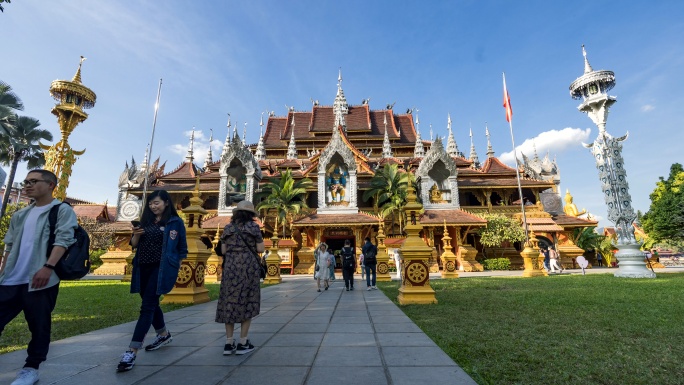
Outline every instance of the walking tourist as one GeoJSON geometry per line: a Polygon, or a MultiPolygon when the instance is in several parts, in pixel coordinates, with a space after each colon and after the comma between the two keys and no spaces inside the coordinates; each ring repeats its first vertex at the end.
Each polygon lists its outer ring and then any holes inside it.
{"type": "Polygon", "coordinates": [[[395,264],[398,279],[401,280],[401,276],[402,258],[401,254],[400,249],[396,249],[393,256],[395,264]]]}
{"type": "Polygon", "coordinates": [[[550,270],[550,255],[548,247],[542,246],[540,250],[544,257],[544,266],[548,273],[550,270]]]}
{"type": "Polygon", "coordinates": [[[362,252],[359,257],[359,264],[361,272],[362,278],[362,280],[365,280],[365,271],[364,256],[362,252]]]}
{"type": "Polygon", "coordinates": [[[131,293],[138,293],[142,299],[139,315],[128,350],[123,353],[117,368],[118,373],[130,370],[134,367],[138,350],[143,347],[144,339],[151,325],[157,333],[153,342],[145,347],[145,351],[154,351],[171,342],[173,337],[166,327],[163,313],[159,305],[160,296],[172,290],[177,279],[181,261],[187,257],[187,242],[184,222],[178,215],[168,191],[156,190],[147,196],[146,203],[139,223],[134,222],[130,244],[136,250],[132,263],[133,267],[131,275],[131,293]]]}
{"type": "Polygon", "coordinates": [[[242,355],[251,352],[255,348],[248,338],[248,334],[252,319],[260,313],[260,274],[261,264],[259,254],[265,252],[265,246],[259,225],[254,221],[257,214],[251,201],[241,201],[233,211],[231,223],[226,226],[221,237],[222,251],[224,256],[222,277],[215,321],[225,324],[226,342],[224,346],[223,355],[242,355]],[[241,324],[239,341],[236,346],[233,335],[235,322],[241,324]]]}
{"type": "Polygon", "coordinates": [[[52,198],[53,191],[57,184],[57,178],[52,172],[45,170],[31,170],[22,184],[26,195],[34,200],[30,205],[18,211],[12,215],[7,232],[4,238],[5,249],[0,262],[0,335],[8,323],[23,311],[31,336],[24,365],[11,385],[31,385],[39,380],[39,365],[46,359],[49,348],[51,332],[51,314],[55,306],[58,294],[60,280],[54,271],[55,266],[68,248],[75,242],[74,231],[78,225],[74,211],[70,206],[52,198]],[[59,204],[53,244],[48,245],[49,241],[44,235],[50,232],[49,215],[51,208],[59,204]]]}
{"type": "Polygon", "coordinates": [[[599,252],[597,252],[597,263],[599,267],[602,267],[603,265],[603,258],[601,253],[599,252]]]}
{"type": "Polygon", "coordinates": [[[330,263],[328,268],[329,270],[329,275],[330,273],[329,279],[331,282],[331,284],[333,280],[334,282],[336,278],[335,275],[335,268],[337,268],[335,254],[334,256],[331,252],[330,254],[330,263]]]}
{"type": "Polygon", "coordinates": [[[367,290],[377,289],[376,284],[377,247],[371,243],[370,237],[366,237],[365,242],[362,248],[362,252],[364,256],[364,260],[366,277],[367,290]]]}
{"type": "Polygon", "coordinates": [[[344,245],[341,251],[343,275],[346,291],[354,290],[354,280],[353,276],[356,268],[356,259],[354,250],[351,246],[350,240],[345,240],[344,245]]]}
{"type": "Polygon", "coordinates": [[[329,278],[330,276],[328,267],[331,265],[331,261],[334,257],[327,251],[328,247],[326,243],[321,242],[318,248],[314,253],[315,259],[315,267],[314,278],[316,279],[318,292],[321,292],[321,280],[325,281],[324,282],[324,289],[328,291],[329,285],[329,278]]]}
{"type": "Polygon", "coordinates": [[[557,253],[553,247],[554,246],[550,246],[548,250],[549,254],[550,262],[550,271],[555,273],[556,269],[559,270],[559,273],[562,273],[563,270],[561,266],[559,266],[558,262],[559,258],[557,253]]]}

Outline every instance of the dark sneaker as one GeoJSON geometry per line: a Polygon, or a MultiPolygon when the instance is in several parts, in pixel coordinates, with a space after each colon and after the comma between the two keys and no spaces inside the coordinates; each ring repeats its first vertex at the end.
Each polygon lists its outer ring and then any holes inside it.
{"type": "Polygon", "coordinates": [[[223,355],[232,355],[236,350],[236,346],[234,342],[233,343],[224,345],[223,355]]]}
{"type": "Polygon", "coordinates": [[[351,285],[350,290],[353,291],[354,289],[353,285],[352,287],[351,285]]]}
{"type": "Polygon", "coordinates": [[[129,350],[122,354],[122,356],[121,360],[119,363],[117,368],[117,372],[122,372],[130,370],[134,367],[136,356],[136,354],[131,350],[129,350]]]}
{"type": "Polygon", "coordinates": [[[244,345],[239,343],[238,344],[236,349],[235,352],[236,355],[241,355],[249,353],[255,349],[255,347],[251,344],[249,340],[248,339],[244,345]]]}
{"type": "Polygon", "coordinates": [[[145,347],[145,351],[153,351],[158,349],[165,345],[170,344],[168,343],[172,342],[172,337],[170,331],[166,336],[158,335],[156,337],[154,341],[150,344],[145,347]]]}
{"type": "Polygon", "coordinates": [[[32,368],[22,368],[18,373],[15,379],[11,384],[14,385],[32,385],[39,380],[39,370],[32,368]]]}

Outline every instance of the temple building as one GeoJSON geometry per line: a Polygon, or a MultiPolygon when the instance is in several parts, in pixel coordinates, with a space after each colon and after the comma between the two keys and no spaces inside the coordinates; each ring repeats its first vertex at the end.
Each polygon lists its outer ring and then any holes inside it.
{"type": "MultiPolygon", "coordinates": [[[[289,172],[296,181],[310,180],[303,199],[307,207],[288,218],[287,223],[277,223],[275,212],[263,210],[259,219],[266,240],[276,232],[280,239],[278,252],[283,261],[281,266],[295,273],[310,273],[313,269],[313,251],[319,242],[325,241],[332,251],[339,250],[347,238],[359,249],[365,237],[384,242],[388,254],[400,246],[403,239],[401,218],[381,217],[374,197],[364,200],[364,193],[370,189],[373,178],[388,166],[396,167],[399,173],[409,173],[425,210],[415,218],[423,226],[422,237],[433,250],[432,272],[442,268],[440,257],[444,251],[442,238],[448,231],[460,271],[477,271],[482,269],[480,258],[502,254],[511,259],[513,268],[522,268],[521,244],[505,244],[494,250],[481,246],[477,230],[487,224],[481,214],[496,213],[522,218],[516,170],[502,163],[496,156],[486,127],[487,147],[486,156],[481,160],[475,149],[472,130],[469,156],[460,151],[453,134],[451,116],[447,116],[448,137],[425,140],[421,135],[419,117],[411,110],[400,112],[389,105],[373,110],[368,99],[357,105],[349,104],[344,94],[341,73],[332,105],[321,105],[315,100],[307,111],[298,111],[291,107],[285,116],[269,115],[256,144],[247,144],[244,135],[240,138],[237,127],[228,122],[228,133],[218,160],[210,152],[202,167],[195,163],[192,138],[184,162],[171,169],[159,161],[127,164],[119,180],[119,192],[116,217],[118,221],[127,222],[139,216],[144,177],[149,178],[149,189],[164,189],[170,192],[179,208],[189,206],[197,178],[203,206],[209,213],[201,223],[209,244],[230,220],[233,206],[242,200],[254,201],[268,182],[289,172]]],[[[577,227],[596,226],[595,222],[568,215],[563,208],[558,165],[547,156],[542,160],[535,153],[532,157],[519,160],[522,190],[528,229],[533,231],[540,243],[557,245],[564,264],[568,265],[584,251],[572,244],[569,234],[577,227]]],[[[208,275],[218,267],[207,266],[208,275]]]]}

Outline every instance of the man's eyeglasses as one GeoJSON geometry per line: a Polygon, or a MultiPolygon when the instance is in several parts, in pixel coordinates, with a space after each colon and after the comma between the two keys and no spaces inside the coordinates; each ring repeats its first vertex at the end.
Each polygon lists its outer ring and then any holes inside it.
{"type": "Polygon", "coordinates": [[[39,182],[49,182],[45,180],[32,179],[28,180],[25,180],[19,184],[23,187],[30,187],[34,185],[39,182]]]}

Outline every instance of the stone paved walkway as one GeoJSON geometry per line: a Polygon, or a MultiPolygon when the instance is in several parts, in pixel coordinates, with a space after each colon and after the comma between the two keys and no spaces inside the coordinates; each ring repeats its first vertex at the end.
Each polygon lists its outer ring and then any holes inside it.
{"type": "MultiPolygon", "coordinates": [[[[166,321],[174,338],[171,344],[153,352],[139,351],[134,370],[116,374],[119,357],[128,345],[134,326],[132,322],[53,342],[46,362],[41,365],[41,379],[38,384],[100,385],[115,384],[193,384],[226,384],[331,385],[340,384],[369,385],[392,384],[476,384],[473,380],[457,365],[379,290],[365,291],[357,279],[357,290],[346,292],[339,279],[326,291],[318,293],[310,277],[289,277],[281,284],[262,289],[262,313],[251,323],[250,338],[257,349],[246,356],[222,356],[225,341],[223,325],[213,322],[216,306],[214,302],[189,307],[166,314],[166,321]]],[[[0,356],[0,384],[9,384],[23,363],[27,353],[23,350],[0,356]]]]}

